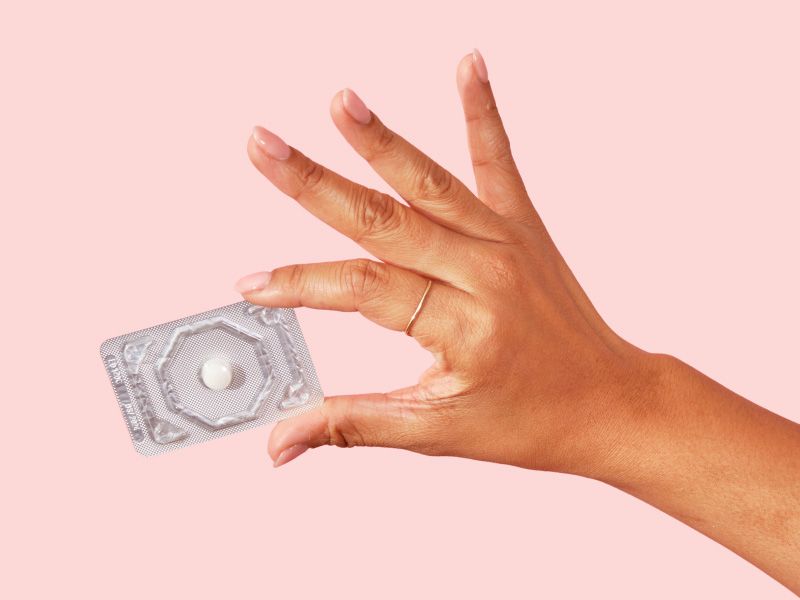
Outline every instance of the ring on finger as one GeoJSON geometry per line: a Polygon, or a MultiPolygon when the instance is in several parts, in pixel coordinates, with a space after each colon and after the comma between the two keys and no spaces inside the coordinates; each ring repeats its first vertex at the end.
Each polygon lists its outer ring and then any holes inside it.
{"type": "Polygon", "coordinates": [[[426,287],[420,299],[416,308],[408,322],[404,330],[404,333],[409,336],[411,335],[410,331],[418,316],[422,308],[432,285],[432,280],[429,279],[426,287]]]}

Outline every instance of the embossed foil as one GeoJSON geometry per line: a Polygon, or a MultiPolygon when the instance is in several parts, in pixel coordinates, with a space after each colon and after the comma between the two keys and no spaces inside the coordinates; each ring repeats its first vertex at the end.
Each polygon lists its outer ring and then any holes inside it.
{"type": "Polygon", "coordinates": [[[99,349],[136,451],[146,455],[154,455],[227,435],[299,414],[321,405],[323,396],[309,353],[293,309],[266,308],[241,302],[106,340],[99,349]],[[233,367],[233,379],[224,391],[206,388],[199,375],[205,360],[224,357],[233,367]]]}

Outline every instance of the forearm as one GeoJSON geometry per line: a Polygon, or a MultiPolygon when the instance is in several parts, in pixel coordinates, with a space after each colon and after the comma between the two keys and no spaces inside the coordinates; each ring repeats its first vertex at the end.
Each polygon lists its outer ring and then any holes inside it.
{"type": "Polygon", "coordinates": [[[639,399],[632,411],[633,433],[623,438],[614,466],[598,478],[639,498],[680,520],[729,548],[796,592],[800,594],[800,426],[748,401],[676,359],[660,356],[661,374],[649,397],[639,399]]]}

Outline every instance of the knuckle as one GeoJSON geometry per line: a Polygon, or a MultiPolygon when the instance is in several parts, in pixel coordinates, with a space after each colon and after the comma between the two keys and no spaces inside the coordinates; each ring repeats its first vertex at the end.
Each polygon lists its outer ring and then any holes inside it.
{"type": "Polygon", "coordinates": [[[498,167],[505,173],[511,175],[515,175],[515,169],[513,157],[508,139],[503,135],[494,140],[487,140],[486,146],[478,153],[473,154],[471,161],[473,168],[479,169],[487,166],[498,167]]]}
{"type": "Polygon", "coordinates": [[[465,121],[468,125],[479,122],[483,116],[479,113],[475,112],[470,112],[465,115],[465,121]]]}
{"type": "Polygon", "coordinates": [[[430,199],[438,199],[440,200],[452,198],[455,190],[455,181],[453,176],[445,169],[436,163],[426,158],[421,166],[416,189],[418,197],[430,199]]]}
{"type": "Polygon", "coordinates": [[[387,127],[382,126],[373,141],[369,161],[379,156],[389,154],[393,152],[397,142],[397,135],[387,127]]]}
{"type": "Polygon", "coordinates": [[[493,96],[489,98],[481,105],[474,110],[465,115],[465,121],[469,124],[473,123],[488,122],[493,119],[499,118],[499,109],[493,96]]]}
{"type": "Polygon", "coordinates": [[[524,272],[516,255],[510,249],[502,248],[497,251],[482,255],[480,262],[481,276],[490,287],[506,291],[516,291],[522,283],[524,272]]]}
{"type": "Polygon", "coordinates": [[[347,263],[343,271],[343,286],[347,290],[357,299],[364,299],[370,297],[385,286],[388,279],[388,274],[385,265],[368,259],[358,259],[347,263]]]}
{"type": "Polygon", "coordinates": [[[337,410],[328,411],[327,426],[328,445],[346,448],[366,445],[365,440],[355,423],[355,419],[353,415],[353,410],[345,404],[344,406],[339,406],[337,410]]]}
{"type": "Polygon", "coordinates": [[[504,131],[500,130],[490,145],[493,160],[502,164],[513,164],[513,157],[511,149],[510,141],[504,131]]]}
{"type": "Polygon", "coordinates": [[[325,169],[319,164],[309,159],[299,170],[298,176],[300,183],[299,189],[295,197],[299,197],[302,195],[312,193],[320,185],[325,173],[325,169]]]}
{"type": "Polygon", "coordinates": [[[473,168],[479,169],[492,164],[493,160],[483,155],[473,155],[471,159],[471,163],[473,168]]]}
{"type": "Polygon", "coordinates": [[[482,151],[481,156],[473,158],[472,163],[474,167],[479,167],[497,162],[503,163],[513,161],[510,142],[505,130],[497,105],[493,98],[489,98],[474,119],[481,122],[482,130],[482,151]]]}
{"type": "Polygon", "coordinates": [[[282,278],[286,287],[291,290],[297,291],[301,291],[305,284],[305,270],[303,265],[297,264],[292,265],[288,265],[279,269],[282,273],[282,278]]]}
{"type": "Polygon", "coordinates": [[[374,189],[363,189],[357,195],[353,204],[355,213],[354,218],[356,229],[357,242],[369,237],[374,237],[398,227],[402,214],[401,206],[392,199],[374,189]]]}
{"type": "Polygon", "coordinates": [[[481,303],[481,310],[479,314],[472,315],[469,320],[469,330],[465,335],[464,346],[476,351],[467,353],[460,359],[462,367],[468,372],[473,372],[503,363],[508,360],[508,346],[500,341],[513,339],[514,325],[499,307],[489,302],[481,303]]]}

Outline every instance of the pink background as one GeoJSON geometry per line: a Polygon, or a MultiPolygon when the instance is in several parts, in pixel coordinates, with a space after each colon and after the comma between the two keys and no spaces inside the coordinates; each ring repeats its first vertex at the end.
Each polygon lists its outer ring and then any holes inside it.
{"type": "MultiPolygon", "coordinates": [[[[734,597],[788,598],[789,592],[725,549],[631,497],[593,481],[447,458],[433,459],[392,450],[322,448],[275,472],[268,460],[266,427],[150,460],[134,452],[96,350],[104,338],[239,300],[231,285],[242,274],[283,264],[359,256],[363,252],[275,191],[249,163],[244,148],[252,124],[264,124],[306,153],[351,177],[387,189],[340,137],[328,117],[328,102],[337,89],[352,86],[380,117],[472,184],[455,81],[456,62],[475,45],[482,50],[521,170],[552,235],[602,313],[621,334],[647,349],[675,353],[730,387],[794,420],[800,420],[798,396],[800,136],[798,2],[431,2],[219,3],[217,8],[186,2],[27,2],[0,9],[1,78],[0,145],[4,293],[3,562],[3,597],[238,598],[734,597]]],[[[299,314],[326,393],[385,390],[412,382],[430,358],[404,336],[382,330],[357,316],[300,310],[299,314]]]]}

